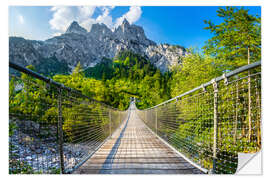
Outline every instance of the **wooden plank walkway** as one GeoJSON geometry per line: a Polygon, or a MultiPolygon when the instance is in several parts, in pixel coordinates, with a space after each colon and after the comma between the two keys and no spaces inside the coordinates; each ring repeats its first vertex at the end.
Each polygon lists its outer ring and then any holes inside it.
{"type": "Polygon", "coordinates": [[[151,132],[137,115],[134,110],[134,104],[131,104],[131,112],[129,117],[112,136],[108,141],[104,143],[98,151],[80,167],[73,173],[77,174],[202,174],[200,170],[193,166],[159,139],[156,135],[151,132]]]}

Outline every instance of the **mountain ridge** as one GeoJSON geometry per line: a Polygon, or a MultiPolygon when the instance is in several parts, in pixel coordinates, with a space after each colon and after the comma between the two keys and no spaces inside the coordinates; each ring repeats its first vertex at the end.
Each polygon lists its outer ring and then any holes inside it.
{"type": "Polygon", "coordinates": [[[151,63],[163,72],[168,71],[170,66],[179,63],[181,57],[186,55],[186,49],[177,45],[161,44],[157,44],[153,41],[147,38],[142,27],[130,23],[125,19],[122,24],[113,31],[104,24],[93,24],[89,32],[78,24],[78,22],[73,21],[67,29],[66,32],[58,36],[55,36],[44,41],[28,40],[21,37],[9,37],[9,60],[24,66],[31,65],[38,65],[41,63],[46,63],[46,59],[55,58],[62,63],[66,63],[71,70],[80,62],[83,68],[92,67],[99,63],[102,59],[107,58],[112,59],[117,56],[120,52],[128,50],[145,57],[150,60],[151,63]]]}

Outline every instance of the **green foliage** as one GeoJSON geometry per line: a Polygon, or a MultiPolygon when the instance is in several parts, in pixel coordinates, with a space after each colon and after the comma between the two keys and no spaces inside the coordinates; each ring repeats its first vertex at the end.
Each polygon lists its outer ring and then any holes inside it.
{"type": "Polygon", "coordinates": [[[53,76],[57,74],[69,74],[67,73],[71,70],[70,69],[67,64],[67,63],[60,61],[54,56],[49,58],[44,58],[40,59],[40,63],[36,66],[37,72],[43,74],[47,76],[53,76]]]}
{"type": "Polygon", "coordinates": [[[51,174],[60,174],[61,171],[60,168],[56,168],[54,167],[50,169],[51,174]]]}
{"type": "Polygon", "coordinates": [[[22,161],[14,159],[10,159],[9,164],[9,174],[35,174],[35,172],[34,172],[32,167],[26,163],[22,161]]]}
{"type": "Polygon", "coordinates": [[[18,128],[14,122],[10,122],[9,125],[9,136],[12,136],[14,134],[14,130],[18,128]]]}
{"type": "Polygon", "coordinates": [[[223,22],[217,25],[214,24],[210,21],[204,21],[209,26],[204,29],[210,30],[214,36],[210,39],[204,47],[205,53],[211,55],[217,59],[219,63],[224,65],[226,68],[231,70],[244,65],[248,64],[248,49],[250,52],[250,62],[254,62],[261,59],[261,18],[257,16],[254,16],[248,13],[248,11],[243,8],[239,9],[235,7],[228,7],[224,8],[220,8],[217,12],[218,16],[223,19],[223,22]]]}
{"type": "MultiPolygon", "coordinates": [[[[105,117],[101,114],[103,113],[100,105],[96,104],[91,105],[81,104],[76,104],[71,107],[64,107],[63,110],[63,117],[64,121],[63,128],[64,135],[67,137],[66,141],[75,143],[77,139],[78,141],[78,134],[81,133],[80,130],[88,128],[90,130],[83,133],[84,138],[85,137],[94,137],[98,140],[99,139],[105,139],[109,134],[108,135],[109,132],[102,128],[109,124],[109,119],[105,117]],[[97,134],[99,134],[99,137],[96,137],[96,135],[97,134]],[[94,116],[91,115],[94,114],[94,116]]],[[[88,138],[85,140],[89,140],[88,138]]]]}
{"type": "Polygon", "coordinates": [[[111,79],[113,77],[113,73],[112,60],[110,59],[103,59],[101,62],[93,67],[90,67],[84,70],[84,72],[86,77],[92,77],[96,79],[101,80],[111,79]]]}
{"type": "MultiPolygon", "coordinates": [[[[20,80],[15,80],[13,78],[10,82],[10,91],[9,98],[10,104],[9,109],[10,107],[10,113],[13,113],[20,114],[22,117],[28,114],[32,115],[27,117],[34,121],[38,121],[39,119],[38,117],[42,116],[44,112],[44,108],[46,111],[46,104],[45,102],[49,99],[47,94],[47,90],[44,88],[45,84],[43,81],[39,80],[34,80],[34,78],[22,73],[21,78],[20,80]],[[15,86],[19,86],[23,87],[22,89],[17,92],[15,90],[15,86]]],[[[27,68],[34,70],[34,67],[30,65],[27,68]]]]}
{"type": "Polygon", "coordinates": [[[189,55],[186,55],[188,56],[182,58],[182,63],[179,65],[173,67],[172,70],[173,72],[172,77],[170,82],[171,90],[171,96],[174,97],[192,89],[198,86],[211,80],[211,79],[221,75],[223,73],[224,69],[223,65],[218,64],[218,63],[215,58],[205,55],[203,55],[193,50],[189,50],[189,55]]]}

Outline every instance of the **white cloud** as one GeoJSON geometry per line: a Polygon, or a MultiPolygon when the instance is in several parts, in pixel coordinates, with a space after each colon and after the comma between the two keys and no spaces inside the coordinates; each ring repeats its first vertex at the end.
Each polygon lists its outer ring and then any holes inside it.
{"type": "Polygon", "coordinates": [[[80,16],[81,18],[85,18],[86,19],[92,16],[93,15],[96,8],[95,6],[80,6],[79,8],[78,6],[80,16]]]}
{"type": "Polygon", "coordinates": [[[96,20],[91,18],[84,20],[83,22],[79,23],[80,25],[81,26],[87,30],[87,31],[91,31],[90,30],[92,26],[92,24],[95,24],[96,22],[96,20]]]}
{"type": "Polygon", "coordinates": [[[59,36],[63,33],[58,32],[56,33],[54,33],[53,36],[56,37],[54,36],[59,36]]]}
{"type": "Polygon", "coordinates": [[[110,11],[114,8],[110,7],[105,7],[101,8],[103,12],[103,13],[96,18],[96,23],[104,23],[107,27],[112,28],[113,28],[113,26],[112,17],[110,15],[110,11]]]}
{"type": "Polygon", "coordinates": [[[65,32],[68,27],[72,22],[72,21],[76,21],[81,25],[88,30],[89,30],[89,26],[94,22],[92,18],[94,12],[96,8],[95,6],[82,6],[76,7],[68,6],[58,7],[56,6],[51,8],[51,11],[53,11],[53,17],[49,22],[50,26],[51,24],[51,29],[55,30],[62,33],[65,32]]]}
{"type": "Polygon", "coordinates": [[[56,30],[61,32],[65,32],[66,29],[70,23],[74,20],[76,16],[74,11],[73,11],[72,7],[54,7],[50,10],[53,11],[53,17],[49,22],[51,26],[51,29],[56,30]]]}
{"type": "Polygon", "coordinates": [[[100,7],[90,6],[66,6],[60,7],[56,6],[51,8],[52,13],[53,11],[53,16],[49,23],[52,29],[58,31],[54,34],[64,33],[72,21],[76,21],[83,27],[89,31],[91,28],[92,24],[99,23],[103,23],[109,27],[109,28],[113,29],[117,27],[122,24],[122,23],[125,17],[129,22],[131,24],[135,22],[141,17],[142,11],[140,7],[136,6],[130,7],[128,12],[124,14],[113,22],[113,19],[111,15],[110,16],[111,11],[116,7],[112,6],[100,7]],[[101,13],[95,18],[93,17],[94,13],[97,8],[101,10],[101,13]]]}
{"type": "Polygon", "coordinates": [[[141,16],[142,12],[141,8],[137,6],[131,6],[128,12],[123,15],[117,19],[115,24],[115,28],[122,24],[123,20],[126,19],[127,19],[127,21],[131,24],[136,23],[134,22],[138,21],[141,16]]]}
{"type": "Polygon", "coordinates": [[[18,16],[18,17],[20,24],[24,24],[24,17],[21,15],[18,16]]]}

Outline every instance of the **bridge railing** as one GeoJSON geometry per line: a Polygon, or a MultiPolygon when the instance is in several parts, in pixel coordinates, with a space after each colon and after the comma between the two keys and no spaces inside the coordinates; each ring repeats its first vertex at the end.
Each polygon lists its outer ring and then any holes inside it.
{"type": "Polygon", "coordinates": [[[9,91],[9,174],[24,173],[68,173],[74,170],[90,157],[117,128],[127,116],[127,111],[120,111],[105,104],[92,99],[75,90],[56,82],[33,71],[10,62],[9,91]]]}
{"type": "Polygon", "coordinates": [[[261,149],[261,63],[257,62],[237,69],[191,90],[156,106],[145,110],[137,110],[138,114],[148,127],[164,140],[166,141],[188,159],[192,161],[197,167],[208,170],[208,172],[230,174],[235,173],[238,165],[238,153],[255,153],[261,149]]]}

